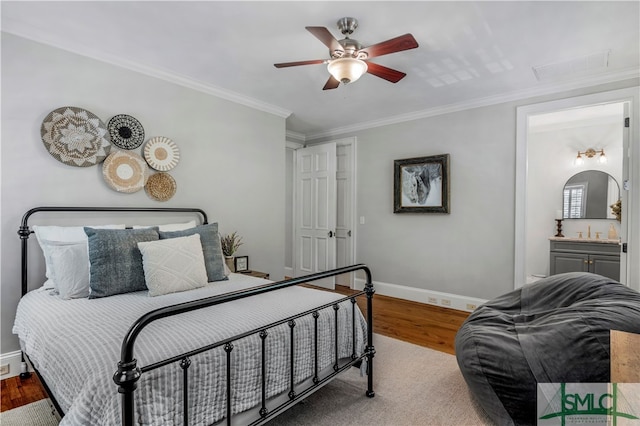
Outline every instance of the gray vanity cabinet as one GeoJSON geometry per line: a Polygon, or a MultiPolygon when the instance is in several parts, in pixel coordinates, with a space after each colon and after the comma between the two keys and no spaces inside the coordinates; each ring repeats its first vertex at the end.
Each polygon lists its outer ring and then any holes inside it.
{"type": "Polygon", "coordinates": [[[620,245],[616,243],[564,241],[551,240],[550,261],[550,275],[560,274],[559,273],[580,271],[596,273],[613,279],[619,282],[620,276],[620,245]]]}

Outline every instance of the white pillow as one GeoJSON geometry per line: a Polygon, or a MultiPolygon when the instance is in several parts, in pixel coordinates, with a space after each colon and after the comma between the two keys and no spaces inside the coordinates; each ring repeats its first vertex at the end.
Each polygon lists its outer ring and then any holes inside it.
{"type": "Polygon", "coordinates": [[[208,281],[203,252],[199,234],[198,233],[189,236],[173,238],[155,241],[136,243],[142,255],[145,280],[150,296],[155,296],[194,289],[205,286],[208,281]]]}
{"type": "MultiPolygon", "coordinates": [[[[72,242],[76,243],[81,241],[85,241],[85,249],[88,250],[88,246],[87,244],[88,238],[84,230],[84,226],[74,226],[70,227],[54,226],[43,226],[35,225],[33,227],[36,237],[43,252],[45,259],[46,269],[45,274],[47,278],[51,279],[51,266],[47,259],[46,249],[43,245],[43,241],[54,242],[72,242]]],[[[118,224],[116,225],[110,225],[90,226],[94,228],[109,229],[125,229],[125,224],[118,224]]]]}
{"type": "Polygon", "coordinates": [[[89,261],[86,241],[71,242],[51,241],[43,240],[42,242],[45,248],[46,263],[51,267],[51,276],[50,280],[62,299],[84,298],[89,296],[90,287],[89,261]]]}
{"type": "Polygon", "coordinates": [[[179,223],[159,225],[148,225],[149,226],[141,225],[135,225],[131,228],[135,229],[139,229],[148,228],[153,226],[157,226],[159,229],[159,231],[170,232],[183,230],[192,228],[196,227],[196,220],[192,220],[184,223],[179,223]]]}

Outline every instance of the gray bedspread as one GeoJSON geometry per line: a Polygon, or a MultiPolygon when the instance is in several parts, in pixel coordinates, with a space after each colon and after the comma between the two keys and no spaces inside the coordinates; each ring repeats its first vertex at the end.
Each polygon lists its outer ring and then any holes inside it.
{"type": "Polygon", "coordinates": [[[536,424],[537,383],[585,383],[610,382],[610,329],[640,333],[640,293],[608,278],[588,273],[566,273],[552,276],[501,296],[484,304],[471,314],[460,329],[456,337],[456,354],[460,368],[471,391],[496,424],[536,424]]]}
{"type": "MultiPolygon", "coordinates": [[[[95,299],[62,300],[43,289],[31,291],[20,301],[13,330],[19,337],[25,351],[43,376],[65,413],[61,425],[120,425],[120,396],[112,379],[117,367],[123,337],[135,320],[146,312],[163,306],[201,298],[262,284],[268,281],[233,273],[228,281],[216,282],[200,289],[150,298],[145,291],[95,299]]],[[[156,321],[140,333],[134,353],[140,367],[168,357],[215,342],[336,300],[343,296],[329,292],[299,287],[292,287],[156,321]]],[[[191,425],[210,424],[224,417],[226,404],[226,355],[222,347],[191,358],[189,382],[191,425]]],[[[139,424],[152,425],[182,424],[182,371],[177,363],[143,374],[136,392],[136,408],[139,424]]],[[[232,354],[232,401],[234,414],[259,404],[261,379],[260,337],[253,336],[235,342],[232,354]]],[[[267,359],[268,395],[273,396],[289,389],[289,327],[285,324],[269,331],[267,339],[267,359]]],[[[309,316],[296,320],[295,333],[296,356],[295,379],[297,384],[313,374],[313,319],[309,316]]],[[[333,364],[334,312],[331,308],[320,312],[320,352],[320,369],[333,364]]],[[[339,308],[339,357],[350,357],[352,349],[352,325],[351,302],[344,302],[339,308]]],[[[356,353],[361,354],[365,346],[366,322],[357,309],[356,324],[356,353]]]]}

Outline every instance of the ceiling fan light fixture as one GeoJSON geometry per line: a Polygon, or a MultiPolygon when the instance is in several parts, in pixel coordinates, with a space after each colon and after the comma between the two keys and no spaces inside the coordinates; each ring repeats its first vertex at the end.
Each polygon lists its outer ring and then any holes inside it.
{"type": "Polygon", "coordinates": [[[334,78],[344,84],[356,81],[367,71],[368,67],[365,61],[359,59],[346,57],[348,58],[339,58],[330,61],[328,65],[328,71],[334,78]]]}

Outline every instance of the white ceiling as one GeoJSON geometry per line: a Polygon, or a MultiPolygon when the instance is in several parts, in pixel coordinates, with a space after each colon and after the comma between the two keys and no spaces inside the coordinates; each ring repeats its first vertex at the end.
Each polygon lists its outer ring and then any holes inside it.
{"type": "Polygon", "coordinates": [[[337,134],[350,130],[611,81],[637,77],[640,69],[640,2],[594,1],[503,1],[499,2],[423,1],[322,1],[256,1],[139,2],[127,1],[15,2],[2,0],[2,30],[176,82],[287,117],[287,131],[304,141],[337,134]],[[338,40],[342,38],[335,25],[339,18],[348,16],[358,18],[359,27],[352,36],[366,46],[410,32],[419,43],[419,48],[371,59],[376,63],[408,73],[397,85],[368,74],[356,82],[328,91],[321,90],[329,76],[325,64],[276,69],[274,63],[328,58],[328,49],[306,30],[305,26],[326,26],[338,40]],[[546,78],[539,81],[531,68],[545,65],[546,78]],[[608,51],[607,67],[599,56],[608,51]]]}

